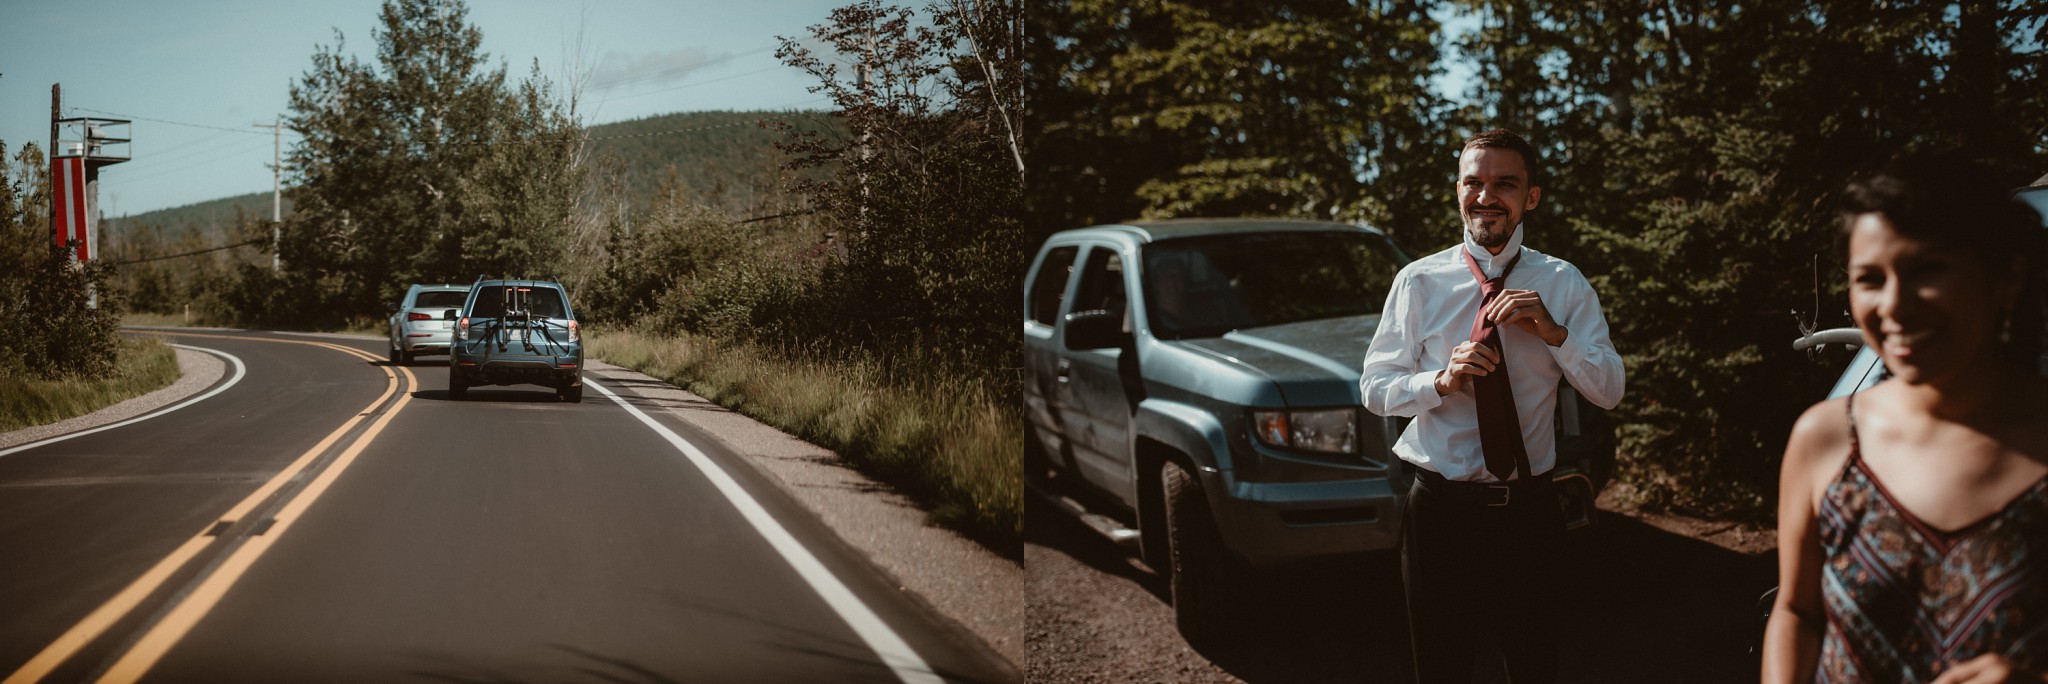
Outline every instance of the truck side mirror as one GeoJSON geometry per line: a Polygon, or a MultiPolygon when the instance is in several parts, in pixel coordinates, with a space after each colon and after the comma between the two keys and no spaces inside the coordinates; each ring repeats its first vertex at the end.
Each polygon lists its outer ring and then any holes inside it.
{"type": "Polygon", "coordinates": [[[1122,329],[1123,317],[1119,314],[1100,309],[1069,313],[1064,320],[1064,338],[1066,348],[1070,350],[1082,350],[1112,348],[1120,347],[1129,335],[1122,329]]]}

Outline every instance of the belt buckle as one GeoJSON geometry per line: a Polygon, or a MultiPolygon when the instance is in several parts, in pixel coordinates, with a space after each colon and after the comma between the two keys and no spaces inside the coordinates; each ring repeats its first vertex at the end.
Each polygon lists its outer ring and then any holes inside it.
{"type": "Polygon", "coordinates": [[[1485,505],[1489,507],[1503,507],[1508,506],[1511,500],[1512,489],[1504,484],[1489,484],[1486,489],[1487,493],[1485,505]]]}

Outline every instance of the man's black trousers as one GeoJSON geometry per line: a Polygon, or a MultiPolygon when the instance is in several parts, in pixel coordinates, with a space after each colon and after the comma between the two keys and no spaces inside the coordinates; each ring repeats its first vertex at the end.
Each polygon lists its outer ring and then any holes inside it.
{"type": "Polygon", "coordinates": [[[1515,483],[1506,494],[1470,483],[1450,482],[1426,471],[1416,480],[1406,504],[1401,552],[1403,577],[1418,683],[1472,683],[1475,663],[1501,663],[1493,652],[1480,653],[1479,642],[1498,643],[1512,684],[1549,684],[1557,679],[1557,589],[1565,521],[1548,474],[1515,483]]]}

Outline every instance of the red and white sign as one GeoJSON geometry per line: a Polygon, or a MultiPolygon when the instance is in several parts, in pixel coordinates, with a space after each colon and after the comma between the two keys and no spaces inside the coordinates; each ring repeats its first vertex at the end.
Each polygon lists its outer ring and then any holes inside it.
{"type": "Polygon", "coordinates": [[[82,262],[91,259],[96,251],[96,237],[93,230],[92,212],[95,192],[90,186],[85,158],[79,157],[53,159],[52,177],[53,223],[56,244],[60,247],[76,240],[76,258],[82,262]]]}

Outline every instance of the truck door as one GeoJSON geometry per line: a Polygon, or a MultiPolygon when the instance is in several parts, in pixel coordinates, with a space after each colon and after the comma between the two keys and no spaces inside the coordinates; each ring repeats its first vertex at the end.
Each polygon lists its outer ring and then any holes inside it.
{"type": "MultiPolygon", "coordinates": [[[[1063,343],[1059,349],[1066,381],[1058,384],[1068,415],[1068,437],[1072,441],[1075,470],[1088,482],[1115,495],[1130,492],[1133,485],[1128,436],[1132,410],[1119,375],[1118,360],[1128,350],[1116,348],[1080,350],[1066,349],[1063,343]]],[[[1112,245],[1094,245],[1087,250],[1073,299],[1069,304],[1069,312],[1099,310],[1121,319],[1129,312],[1127,276],[1122,257],[1112,245]]]]}

